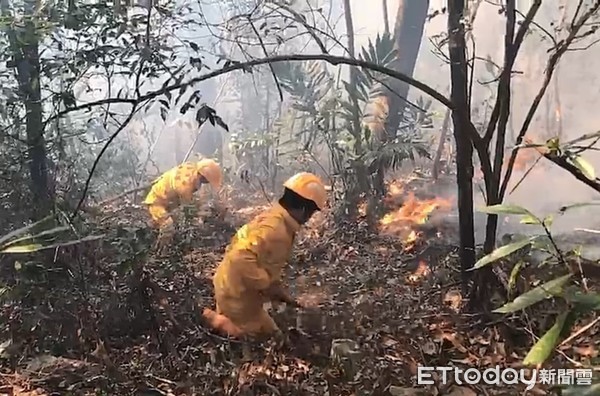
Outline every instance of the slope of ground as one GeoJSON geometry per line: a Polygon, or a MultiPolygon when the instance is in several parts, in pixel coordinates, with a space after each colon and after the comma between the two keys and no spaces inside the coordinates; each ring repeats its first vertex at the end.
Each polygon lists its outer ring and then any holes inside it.
{"type": "MultiPolygon", "coordinates": [[[[310,307],[301,311],[288,309],[272,313],[282,329],[286,329],[290,343],[279,351],[266,344],[254,345],[252,361],[242,356],[242,345],[208,332],[200,318],[201,307],[213,305],[211,276],[236,228],[261,208],[242,208],[223,222],[206,213],[181,219],[176,239],[167,250],[158,255],[152,247],[153,236],[146,228],[144,211],[139,206],[112,207],[95,220],[108,235],[102,246],[73,247],[56,255],[54,270],[32,271],[27,282],[7,277],[12,292],[22,295],[20,304],[7,302],[3,307],[2,368],[0,393],[27,395],[73,394],[80,395],[426,395],[516,394],[520,390],[503,387],[459,386],[451,382],[414,390],[417,367],[454,364],[487,368],[496,364],[518,367],[531,342],[531,328],[509,323],[508,319],[492,321],[476,315],[460,314],[463,303],[458,286],[458,266],[454,245],[456,224],[444,224],[444,216],[431,223],[420,218],[395,228],[374,235],[362,223],[346,229],[330,227],[327,217],[316,218],[300,236],[287,274],[292,293],[310,307]],[[332,343],[336,353],[350,356],[341,366],[331,362],[332,343]],[[357,349],[355,353],[339,352],[345,349],[357,349]]],[[[573,349],[569,344],[564,351],[582,357],[595,351],[594,342],[585,339],[573,349]]],[[[419,206],[414,202],[397,217],[416,216],[419,206]]],[[[565,366],[561,355],[554,363],[565,366]]]]}

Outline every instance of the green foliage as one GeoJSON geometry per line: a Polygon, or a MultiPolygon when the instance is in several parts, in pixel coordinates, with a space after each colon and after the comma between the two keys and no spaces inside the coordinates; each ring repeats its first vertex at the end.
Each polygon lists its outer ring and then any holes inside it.
{"type": "Polygon", "coordinates": [[[584,176],[591,180],[595,180],[596,176],[594,167],[586,160],[582,157],[578,155],[572,155],[570,158],[573,163],[581,172],[584,176]]]}
{"type": "Polygon", "coordinates": [[[60,234],[64,234],[71,229],[65,226],[52,226],[53,222],[53,217],[48,217],[29,225],[15,230],[0,238],[0,253],[28,253],[86,242],[96,240],[102,239],[104,235],[91,236],[63,241],[59,241],[60,234]],[[53,228],[46,229],[49,225],[53,228]]]}
{"type": "Polygon", "coordinates": [[[509,296],[510,297],[516,287],[517,281],[520,271],[524,264],[524,262],[522,261],[518,261],[513,267],[509,278],[508,289],[507,291],[509,296]]]}
{"type": "MultiPolygon", "coordinates": [[[[504,314],[514,313],[528,308],[544,300],[551,298],[561,299],[568,305],[568,309],[556,317],[555,323],[540,339],[531,349],[524,360],[524,364],[529,365],[541,364],[552,354],[562,335],[568,332],[578,318],[592,311],[600,311],[600,295],[584,292],[574,285],[570,285],[573,275],[569,272],[534,288],[518,296],[513,300],[496,309],[494,312],[504,314]]],[[[569,267],[568,260],[573,259],[579,259],[577,251],[567,252],[562,252],[557,245],[552,235],[551,230],[554,218],[554,214],[549,214],[542,219],[525,208],[508,204],[488,206],[478,209],[482,212],[497,215],[519,215],[521,224],[535,225],[543,228],[544,234],[526,237],[500,247],[480,259],[472,269],[480,268],[507,256],[527,246],[547,254],[546,258],[539,265],[549,264],[569,267]]],[[[562,215],[569,210],[599,204],[595,202],[588,202],[563,207],[558,211],[558,215],[562,215]]],[[[522,263],[518,263],[512,270],[510,283],[514,285],[517,272],[521,270],[522,263]]]]}
{"type": "Polygon", "coordinates": [[[272,65],[275,70],[281,86],[292,98],[292,107],[299,111],[315,115],[319,106],[321,101],[329,94],[333,85],[333,79],[331,75],[321,62],[314,61],[305,63],[289,62],[285,62],[277,63],[272,65]]]}
{"type": "Polygon", "coordinates": [[[546,360],[552,353],[557,345],[569,312],[562,312],[557,318],[555,323],[536,343],[530,350],[524,359],[523,364],[526,365],[536,365],[544,363],[546,360]]]}
{"type": "MultiPolygon", "coordinates": [[[[382,36],[378,34],[374,42],[370,39],[367,45],[361,49],[360,59],[385,67],[390,68],[397,59],[398,55],[394,42],[393,36],[389,33],[384,33],[382,36]]],[[[382,82],[388,79],[382,74],[363,69],[357,69],[357,87],[352,87],[347,83],[344,84],[348,93],[356,94],[360,102],[364,103],[368,103],[374,98],[383,94],[385,88],[382,82]]]]}
{"type": "Polygon", "coordinates": [[[600,311],[600,294],[590,293],[583,293],[577,288],[572,287],[566,290],[564,294],[564,298],[570,303],[578,306],[585,310],[595,310],[600,311]]]}
{"type": "MultiPolygon", "coordinates": [[[[398,168],[405,159],[414,159],[419,156],[429,157],[428,147],[420,132],[421,126],[431,124],[431,118],[421,111],[407,110],[407,126],[397,136],[393,136],[384,143],[366,126],[359,131],[355,130],[355,111],[358,110],[358,120],[378,119],[380,123],[385,121],[384,114],[369,114],[370,108],[386,91],[387,77],[367,70],[356,69],[356,84],[351,84],[347,81],[342,81],[343,90],[334,89],[334,78],[322,63],[315,62],[307,64],[281,63],[273,65],[282,88],[289,94],[292,100],[292,107],[299,115],[288,128],[292,129],[292,140],[305,142],[301,151],[311,150],[319,142],[325,143],[329,149],[335,174],[353,175],[356,166],[361,164],[373,174],[381,165],[385,168],[398,168]],[[354,98],[358,101],[358,109],[354,109],[354,98]],[[301,130],[295,130],[299,125],[301,130]]],[[[361,49],[359,57],[363,60],[387,67],[393,66],[397,56],[392,35],[388,33],[378,36],[361,49]]],[[[427,113],[432,101],[419,98],[417,105],[427,113]]],[[[374,106],[375,111],[381,111],[374,106]]]]}
{"type": "Polygon", "coordinates": [[[229,142],[229,148],[234,154],[239,162],[252,169],[254,177],[258,177],[264,180],[269,171],[268,166],[271,159],[278,160],[270,157],[271,150],[277,143],[274,134],[261,131],[243,131],[239,133],[237,132],[231,134],[229,142]]]}
{"type": "Polygon", "coordinates": [[[564,285],[572,278],[572,274],[568,274],[545,283],[517,297],[514,301],[510,302],[495,310],[492,312],[506,314],[516,312],[529,307],[545,299],[562,295],[564,285]]]}
{"type": "MultiPolygon", "coordinates": [[[[354,108],[352,98],[358,99],[359,105],[359,117],[361,120],[368,116],[382,116],[378,114],[372,115],[366,113],[366,106],[385,93],[387,77],[364,69],[356,69],[356,85],[353,85],[349,82],[343,81],[346,94],[344,98],[340,98],[340,102],[341,110],[339,114],[346,122],[349,129],[354,117],[354,108]]],[[[377,35],[375,42],[369,40],[367,46],[362,48],[359,58],[362,60],[383,66],[389,68],[396,61],[398,54],[394,47],[393,37],[387,32],[382,35],[377,35]]]]}
{"type": "Polygon", "coordinates": [[[503,214],[510,215],[508,214],[517,215],[533,216],[533,214],[526,209],[516,205],[512,205],[496,204],[498,205],[493,205],[481,208],[478,211],[489,214],[497,214],[495,215],[503,214]]]}
{"type": "Polygon", "coordinates": [[[507,256],[531,244],[536,237],[526,238],[520,240],[500,247],[496,249],[491,253],[483,257],[477,261],[475,265],[471,270],[478,269],[498,260],[507,256]]]}

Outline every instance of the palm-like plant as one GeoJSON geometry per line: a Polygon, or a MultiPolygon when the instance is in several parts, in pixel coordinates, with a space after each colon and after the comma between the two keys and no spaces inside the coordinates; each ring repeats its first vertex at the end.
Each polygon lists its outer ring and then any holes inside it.
{"type": "MultiPolygon", "coordinates": [[[[396,168],[406,159],[413,159],[417,156],[428,156],[426,144],[420,137],[420,127],[432,121],[420,110],[407,109],[403,130],[392,139],[387,139],[385,132],[385,124],[388,113],[387,97],[388,93],[387,76],[364,69],[357,70],[357,76],[355,84],[342,80],[344,90],[334,90],[334,80],[332,75],[321,62],[301,63],[274,63],[274,68],[281,86],[290,96],[293,109],[309,117],[302,117],[299,135],[308,136],[304,141],[303,150],[310,149],[315,142],[324,141],[331,151],[332,162],[337,172],[351,169],[358,160],[369,168],[372,172],[380,166],[396,168]],[[359,108],[359,117],[362,121],[363,129],[360,134],[361,141],[356,142],[356,134],[350,133],[355,111],[353,103],[354,98],[358,100],[359,108]],[[356,148],[358,142],[364,147],[363,153],[358,155],[356,148]]],[[[362,60],[390,68],[396,60],[398,55],[392,37],[388,32],[368,42],[361,50],[359,55],[362,60]]],[[[427,110],[432,103],[419,99],[417,106],[427,110]]],[[[298,141],[298,134],[291,139],[298,141]]]]}
{"type": "MultiPolygon", "coordinates": [[[[416,103],[420,110],[409,107],[404,113],[404,124],[401,128],[399,133],[394,133],[392,140],[385,129],[385,125],[389,112],[388,99],[389,91],[386,82],[389,78],[378,73],[367,70],[361,70],[357,74],[357,82],[355,87],[346,82],[345,87],[349,95],[356,95],[361,105],[361,118],[363,122],[363,137],[366,150],[362,159],[372,173],[379,167],[390,168],[398,168],[406,158],[414,160],[416,156],[422,156],[429,157],[426,143],[422,138],[420,132],[421,128],[431,124],[431,118],[426,114],[431,105],[431,100],[425,101],[420,97],[416,103]]],[[[377,36],[374,42],[370,40],[367,46],[363,47],[360,56],[362,60],[390,68],[397,59],[397,53],[392,36],[388,33],[377,36]]],[[[348,102],[342,106],[345,110],[343,115],[345,119],[350,120],[351,114],[351,107],[348,102]]]]}

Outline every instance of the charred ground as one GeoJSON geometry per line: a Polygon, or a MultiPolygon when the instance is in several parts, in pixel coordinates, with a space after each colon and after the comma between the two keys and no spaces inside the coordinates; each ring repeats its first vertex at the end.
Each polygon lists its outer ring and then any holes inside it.
{"type": "MultiPolygon", "coordinates": [[[[452,197],[436,198],[436,189],[424,189],[417,179],[392,188],[378,234],[369,230],[365,222],[343,227],[334,225],[326,214],[314,219],[300,235],[287,275],[293,293],[311,307],[300,312],[289,309],[274,314],[279,326],[287,330],[291,344],[278,352],[267,345],[255,345],[253,361],[244,361],[240,344],[215,335],[205,328],[200,315],[202,306],[213,306],[211,277],[234,231],[263,208],[240,202],[231,202],[231,216],[221,222],[208,213],[187,216],[182,212],[175,244],[159,254],[153,248],[154,235],[147,229],[144,208],[133,205],[110,206],[96,215],[89,215],[88,222],[107,236],[102,243],[66,247],[50,258],[55,266],[42,269],[39,256],[2,258],[4,283],[7,287],[2,311],[2,392],[21,395],[71,394],[218,395],[317,395],[516,394],[517,389],[481,389],[450,384],[414,390],[417,365],[461,364],[484,367],[496,364],[517,367],[532,344],[532,334],[539,334],[552,325],[552,320],[534,310],[519,316],[508,317],[464,313],[456,248],[456,224],[451,215],[452,197]],[[348,339],[358,343],[360,353],[350,377],[339,367],[333,364],[330,355],[333,340],[348,339]]],[[[596,355],[594,329],[561,348],[552,364],[564,365],[565,359],[587,359],[596,355]]],[[[523,272],[520,287],[527,289],[533,275],[523,272]]],[[[543,312],[561,309],[546,303],[543,312]]]]}

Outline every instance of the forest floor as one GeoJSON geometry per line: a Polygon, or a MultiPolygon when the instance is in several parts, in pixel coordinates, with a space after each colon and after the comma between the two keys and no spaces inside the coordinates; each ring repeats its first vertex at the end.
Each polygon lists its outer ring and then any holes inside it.
{"type": "MultiPolygon", "coordinates": [[[[302,310],[288,309],[272,313],[279,326],[285,330],[291,342],[278,351],[267,344],[254,345],[253,360],[243,359],[241,344],[212,334],[204,325],[200,313],[203,307],[214,307],[211,278],[227,244],[237,228],[263,208],[238,202],[230,217],[222,221],[203,213],[181,221],[175,243],[160,254],[151,248],[154,236],[147,229],[144,208],[133,205],[111,206],[92,219],[98,230],[107,234],[103,244],[66,248],[54,256],[55,268],[41,270],[19,256],[21,273],[18,280],[14,270],[3,272],[4,283],[10,285],[5,294],[18,293],[20,300],[3,300],[2,324],[0,394],[18,395],[394,395],[512,395],[522,393],[524,387],[442,384],[416,387],[417,367],[453,365],[486,368],[497,364],[517,368],[539,333],[552,325],[544,317],[538,321],[463,313],[456,243],[457,228],[446,199],[432,198],[431,190],[408,201],[405,192],[401,203],[391,199],[379,233],[369,232],[365,223],[349,227],[330,227],[328,217],[315,218],[299,236],[287,274],[291,293],[310,307],[302,310]],[[333,364],[329,354],[335,342],[337,353],[355,343],[357,351],[343,369],[333,364]],[[432,213],[416,218],[419,211],[432,213]]],[[[565,367],[567,359],[580,359],[594,353],[598,326],[562,348],[552,364],[565,367]]],[[[550,394],[538,384],[530,394],[550,394]]]]}

